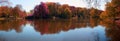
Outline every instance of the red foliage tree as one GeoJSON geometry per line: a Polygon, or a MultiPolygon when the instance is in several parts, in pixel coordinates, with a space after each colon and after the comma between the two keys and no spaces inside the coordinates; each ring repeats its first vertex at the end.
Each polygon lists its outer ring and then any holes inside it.
{"type": "Polygon", "coordinates": [[[45,3],[41,2],[41,4],[36,6],[34,9],[34,11],[33,16],[37,18],[47,18],[49,14],[49,11],[47,5],[45,3]]]}

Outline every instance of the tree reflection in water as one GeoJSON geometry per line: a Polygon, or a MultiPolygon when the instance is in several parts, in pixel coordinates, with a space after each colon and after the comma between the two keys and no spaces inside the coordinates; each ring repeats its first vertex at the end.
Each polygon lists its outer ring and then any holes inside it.
{"type": "Polygon", "coordinates": [[[22,28],[20,27],[25,25],[25,21],[23,20],[1,20],[0,23],[0,30],[3,31],[7,31],[7,32],[11,30],[14,30],[19,33],[20,32],[22,32],[22,28]]]}
{"type": "Polygon", "coordinates": [[[118,24],[114,21],[108,20],[104,21],[102,23],[106,28],[106,36],[109,37],[109,41],[120,41],[120,24],[118,24]]]}
{"type": "MultiPolygon", "coordinates": [[[[39,32],[43,35],[44,34],[52,34],[59,33],[61,31],[69,31],[71,29],[81,28],[89,26],[90,27],[94,27],[98,25],[99,25],[99,21],[98,23],[99,19],[93,19],[91,18],[90,20],[86,19],[75,20],[63,19],[51,20],[47,19],[49,20],[44,19],[31,21],[28,21],[28,23],[32,25],[33,27],[34,25],[34,29],[39,32]]],[[[0,30],[2,31],[6,31],[15,30],[17,32],[22,32],[22,25],[23,27],[26,23],[27,24],[25,20],[1,20],[0,23],[0,30]]]]}
{"type": "MultiPolygon", "coordinates": [[[[88,33],[88,34],[85,34],[86,36],[90,34],[89,33],[91,32],[92,33],[97,33],[95,35],[95,39],[97,39],[94,41],[96,41],[99,40],[100,36],[99,34],[105,32],[105,33],[108,38],[106,38],[110,41],[119,41],[120,40],[119,35],[120,37],[120,25],[116,23],[115,22],[110,20],[106,20],[100,21],[100,19],[95,19],[89,18],[91,19],[84,19],[76,20],[72,20],[64,19],[66,20],[62,19],[64,20],[58,19],[54,20],[46,19],[36,20],[30,21],[27,23],[26,22],[25,20],[4,20],[2,21],[1,19],[0,24],[0,31],[4,31],[8,32],[12,30],[14,30],[18,33],[22,33],[23,27],[27,24],[28,24],[28,23],[32,25],[29,25],[34,27],[31,27],[35,29],[31,31],[35,31],[34,30],[38,32],[39,32],[41,36],[45,34],[57,34],[61,32],[61,31],[63,32],[67,32],[70,33],[68,32],[72,30],[75,31],[79,31],[77,30],[82,31],[84,32],[78,32],[74,34],[78,36],[81,36],[76,34],[80,34],[83,35],[81,33],[85,32],[85,28],[86,29],[89,31],[88,33]],[[96,28],[93,27],[98,27],[98,25],[106,26],[105,27],[105,31],[101,32],[97,32],[93,30],[97,30],[95,29],[99,30],[96,28]],[[87,28],[87,27],[91,27],[92,28],[87,28]],[[89,30],[92,30],[90,31],[89,30]]],[[[7,40],[5,39],[4,39],[1,35],[0,40],[0,41],[7,40]]],[[[24,37],[24,34],[20,34],[23,35],[24,37]]],[[[69,36],[70,37],[68,34],[67,39],[68,37],[69,36]]],[[[102,28],[99,29],[100,31],[101,29],[102,28]]],[[[28,29],[27,26],[26,28],[28,29]]],[[[24,31],[26,30],[25,28],[24,31]]],[[[92,34],[93,35],[94,37],[94,34],[92,34]]],[[[26,33],[25,31],[24,33],[26,33]]],[[[37,34],[36,32],[35,34],[37,34]]],[[[71,33],[70,35],[72,35],[71,33]]],[[[37,37],[36,35],[35,37],[37,37]]],[[[102,35],[101,37],[103,37],[102,35]]]]}
{"type": "Polygon", "coordinates": [[[94,27],[98,25],[99,24],[98,20],[99,22],[99,19],[93,19],[95,20],[91,19],[90,20],[90,21],[85,19],[79,20],[75,21],[77,20],[61,20],[57,19],[59,20],[35,20],[32,22],[35,30],[39,32],[43,35],[44,34],[52,34],[59,33],[61,31],[67,31],[71,29],[81,28],[89,26],[90,27],[94,27]],[[96,23],[96,21],[97,21],[97,22],[96,23]]]}

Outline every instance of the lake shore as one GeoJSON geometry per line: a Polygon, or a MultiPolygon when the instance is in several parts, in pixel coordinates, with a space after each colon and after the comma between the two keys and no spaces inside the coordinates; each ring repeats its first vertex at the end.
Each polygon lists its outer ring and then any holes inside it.
{"type": "Polygon", "coordinates": [[[23,18],[0,18],[0,20],[12,20],[19,19],[17,20],[21,19],[25,19],[23,18]]]}

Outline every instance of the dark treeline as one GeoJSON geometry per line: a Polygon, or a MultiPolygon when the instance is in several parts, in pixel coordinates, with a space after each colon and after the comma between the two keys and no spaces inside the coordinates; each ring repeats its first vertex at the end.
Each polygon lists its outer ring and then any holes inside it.
{"type": "Polygon", "coordinates": [[[69,6],[68,4],[64,4],[62,5],[58,3],[50,2],[45,2],[47,3],[41,2],[40,4],[35,7],[32,13],[34,14],[30,15],[27,17],[25,18],[32,19],[30,18],[36,19],[45,18],[43,19],[50,18],[60,18],[64,19],[77,18],[83,18],[83,19],[92,17],[93,18],[99,18],[99,16],[102,11],[103,10],[100,10],[93,8],[88,9],[86,8],[77,7],[73,6],[69,6]]]}

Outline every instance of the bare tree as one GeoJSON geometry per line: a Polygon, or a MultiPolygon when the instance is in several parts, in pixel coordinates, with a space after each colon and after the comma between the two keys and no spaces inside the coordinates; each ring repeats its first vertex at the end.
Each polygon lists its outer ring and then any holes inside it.
{"type": "Polygon", "coordinates": [[[93,7],[97,9],[98,8],[103,4],[101,3],[106,3],[112,1],[110,0],[84,0],[82,1],[86,2],[88,8],[89,8],[93,7]]]}

